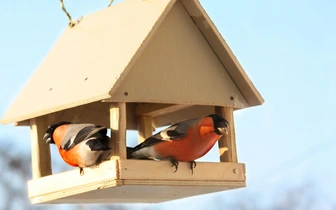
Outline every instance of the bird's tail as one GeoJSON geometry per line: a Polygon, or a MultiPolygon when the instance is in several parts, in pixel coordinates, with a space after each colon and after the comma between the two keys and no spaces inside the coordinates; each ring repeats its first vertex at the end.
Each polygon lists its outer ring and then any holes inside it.
{"type": "Polygon", "coordinates": [[[135,149],[131,147],[127,147],[127,159],[132,159],[133,158],[132,154],[135,150],[135,149]]]}
{"type": "Polygon", "coordinates": [[[93,137],[85,143],[87,144],[85,145],[88,145],[92,151],[96,151],[111,150],[111,149],[108,145],[109,137],[105,136],[106,137],[93,137]]]}

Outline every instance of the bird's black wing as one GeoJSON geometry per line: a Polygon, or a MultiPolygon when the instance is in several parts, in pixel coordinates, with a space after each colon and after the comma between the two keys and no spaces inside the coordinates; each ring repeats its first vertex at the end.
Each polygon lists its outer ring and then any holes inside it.
{"type": "Polygon", "coordinates": [[[181,139],[185,137],[187,132],[190,127],[191,126],[195,124],[199,119],[192,119],[184,121],[172,125],[169,127],[163,130],[148,138],[143,142],[133,148],[134,150],[135,151],[145,147],[151,146],[158,143],[165,141],[172,141],[181,139]]]}
{"type": "Polygon", "coordinates": [[[106,133],[107,133],[107,129],[105,127],[97,125],[91,124],[72,124],[70,125],[61,145],[61,148],[65,150],[69,150],[75,146],[76,145],[85,140],[93,139],[97,139],[101,138],[103,140],[107,138],[106,133]]]}

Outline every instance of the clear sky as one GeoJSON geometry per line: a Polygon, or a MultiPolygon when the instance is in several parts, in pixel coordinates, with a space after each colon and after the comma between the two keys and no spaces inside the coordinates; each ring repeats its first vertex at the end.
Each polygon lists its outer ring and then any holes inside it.
{"type": "MultiPolygon", "coordinates": [[[[215,0],[211,1],[201,0],[202,4],[265,100],[265,105],[236,112],[236,133],[238,148],[239,161],[247,164],[247,188],[245,189],[160,204],[163,209],[170,209],[174,206],[189,205],[196,209],[203,209],[214,198],[232,199],[247,193],[257,193],[264,196],[291,186],[297,185],[307,180],[316,183],[320,202],[336,202],[334,190],[336,186],[336,168],[334,163],[336,151],[335,139],[336,135],[336,21],[336,1],[326,0],[315,1],[311,0],[302,0],[292,1],[288,0],[276,1],[265,0],[253,1],[229,1],[215,0]]],[[[61,34],[69,22],[60,7],[59,1],[38,1],[2,1],[0,8],[0,74],[0,116],[2,116],[61,34]]],[[[94,12],[104,7],[109,1],[64,1],[73,18],[94,12]]],[[[29,128],[15,128],[11,125],[0,126],[0,136],[12,136],[17,144],[29,145],[29,128]]],[[[216,160],[217,151],[214,150],[202,160],[216,160]]]]}

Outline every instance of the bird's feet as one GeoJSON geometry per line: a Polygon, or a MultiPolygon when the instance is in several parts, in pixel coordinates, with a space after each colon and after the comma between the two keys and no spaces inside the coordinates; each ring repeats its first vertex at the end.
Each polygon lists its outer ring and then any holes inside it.
{"type": "Polygon", "coordinates": [[[194,161],[190,161],[189,164],[190,164],[190,168],[193,175],[193,169],[196,168],[196,162],[194,161]]]}
{"type": "Polygon", "coordinates": [[[80,175],[83,176],[84,175],[84,171],[83,167],[79,167],[80,171],[80,175]]]}
{"type": "Polygon", "coordinates": [[[174,165],[175,169],[174,173],[177,171],[179,163],[174,157],[170,157],[169,159],[172,164],[171,167],[173,167],[174,165]]]}

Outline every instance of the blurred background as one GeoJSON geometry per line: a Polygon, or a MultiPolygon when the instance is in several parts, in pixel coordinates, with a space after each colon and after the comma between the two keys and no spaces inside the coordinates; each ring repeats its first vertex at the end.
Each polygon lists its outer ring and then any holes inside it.
{"type": "MultiPolygon", "coordinates": [[[[275,210],[290,209],[299,210],[336,209],[335,183],[336,169],[334,162],[336,155],[336,38],[336,2],[331,0],[311,1],[297,0],[269,1],[265,0],[253,1],[244,1],[200,0],[203,6],[266,101],[262,106],[235,112],[237,146],[239,162],[247,163],[247,188],[199,196],[157,204],[61,205],[30,205],[27,193],[27,181],[31,179],[30,144],[29,127],[15,127],[11,124],[0,126],[0,209],[94,209],[98,207],[102,209],[192,209],[275,210]]],[[[67,26],[68,21],[61,9],[59,1],[31,0],[33,1],[2,1],[0,9],[0,116],[2,116],[16,97],[67,26]]],[[[100,10],[107,5],[108,1],[77,0],[64,2],[74,18],[100,10]]],[[[55,148],[51,146],[54,172],[70,169],[59,157],[55,148]]],[[[217,161],[219,151],[215,148],[198,161],[217,161]]],[[[135,132],[130,132],[127,139],[130,144],[136,144],[137,137],[135,132]]]]}

